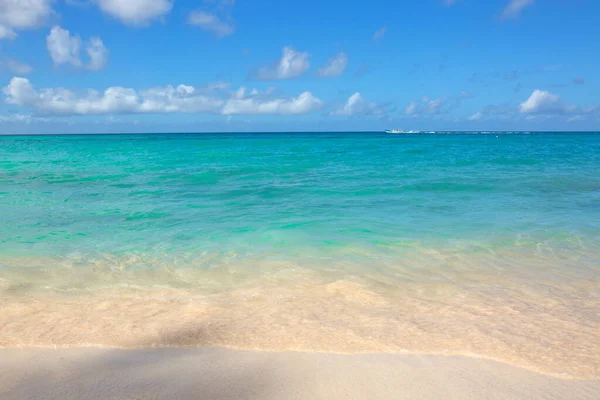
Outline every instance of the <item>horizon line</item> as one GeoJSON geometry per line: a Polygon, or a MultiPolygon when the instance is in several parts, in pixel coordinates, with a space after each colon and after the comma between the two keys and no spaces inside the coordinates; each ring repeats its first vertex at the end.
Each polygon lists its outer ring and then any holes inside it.
{"type": "MultiPolygon", "coordinates": [[[[327,131],[307,130],[305,131],[184,131],[162,132],[89,132],[67,133],[0,133],[1,137],[16,136],[66,136],[89,135],[157,135],[166,134],[170,135],[217,134],[277,134],[328,133],[347,133],[351,134],[368,133],[386,133],[385,130],[333,130],[327,131]]],[[[393,135],[412,135],[425,134],[448,133],[491,133],[511,133],[509,134],[539,133],[600,133],[600,130],[504,130],[418,130],[411,132],[405,132],[393,135]]]]}

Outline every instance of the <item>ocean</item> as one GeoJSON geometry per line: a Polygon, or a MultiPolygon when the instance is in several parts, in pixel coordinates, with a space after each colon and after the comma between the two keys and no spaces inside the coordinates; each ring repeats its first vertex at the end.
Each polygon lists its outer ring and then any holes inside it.
{"type": "Polygon", "coordinates": [[[373,132],[337,133],[259,133],[15,136],[0,136],[0,347],[75,346],[122,347],[183,347],[216,346],[277,351],[398,352],[469,355],[497,360],[564,377],[586,378],[600,377],[600,133],[451,133],[393,135],[373,132]]]}

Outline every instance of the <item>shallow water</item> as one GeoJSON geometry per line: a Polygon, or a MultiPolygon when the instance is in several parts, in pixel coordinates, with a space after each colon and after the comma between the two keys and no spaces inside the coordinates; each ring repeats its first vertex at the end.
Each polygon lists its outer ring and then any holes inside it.
{"type": "Polygon", "coordinates": [[[270,350],[288,349],[341,352],[400,351],[474,355],[501,360],[541,371],[572,377],[600,377],[600,134],[505,134],[387,135],[374,133],[233,134],[0,137],[0,346],[71,346],[82,345],[126,347],[215,345],[270,350]]]}

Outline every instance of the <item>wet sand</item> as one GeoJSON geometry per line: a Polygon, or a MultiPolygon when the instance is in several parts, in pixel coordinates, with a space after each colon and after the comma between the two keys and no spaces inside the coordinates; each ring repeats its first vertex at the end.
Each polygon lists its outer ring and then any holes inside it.
{"type": "Polygon", "coordinates": [[[597,312],[600,307],[596,293],[597,282],[589,281],[552,286],[552,291],[534,290],[529,286],[515,284],[509,281],[482,283],[478,281],[469,289],[469,280],[460,287],[452,283],[394,285],[368,285],[359,280],[339,279],[332,282],[324,279],[310,279],[295,271],[290,271],[290,280],[272,282],[262,280],[258,283],[211,294],[193,289],[166,289],[138,290],[129,288],[81,293],[36,293],[28,291],[0,296],[0,348],[119,348],[124,349],[220,347],[243,350],[294,351],[351,354],[379,353],[472,356],[505,363],[561,378],[600,379],[600,323],[597,312]]]}
{"type": "Polygon", "coordinates": [[[493,361],[457,356],[405,355],[378,354],[342,355],[322,353],[238,351],[220,348],[123,350],[78,348],[80,349],[0,349],[0,400],[43,399],[334,399],[597,399],[600,394],[600,380],[570,380],[547,376],[493,361]]]}

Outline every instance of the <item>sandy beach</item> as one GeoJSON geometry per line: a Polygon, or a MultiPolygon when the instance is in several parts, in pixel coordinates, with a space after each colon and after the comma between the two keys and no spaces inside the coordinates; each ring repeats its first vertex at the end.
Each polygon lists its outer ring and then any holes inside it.
{"type": "Polygon", "coordinates": [[[587,133],[543,134],[451,133],[403,136],[380,133],[334,132],[279,134],[229,134],[1,137],[0,154],[0,399],[287,399],[291,398],[530,399],[600,399],[600,232],[598,224],[600,135],[587,133]]]}
{"type": "Polygon", "coordinates": [[[568,380],[539,374],[523,369],[487,360],[454,356],[364,354],[365,355],[342,355],[322,353],[240,351],[220,348],[123,350],[82,348],[78,349],[0,349],[0,400],[27,399],[315,399],[597,399],[600,392],[600,380],[568,380]]]}
{"type": "Polygon", "coordinates": [[[600,68],[600,0],[490,0],[371,1],[99,0],[0,0],[0,400],[316,400],[600,400],[600,68]]]}

